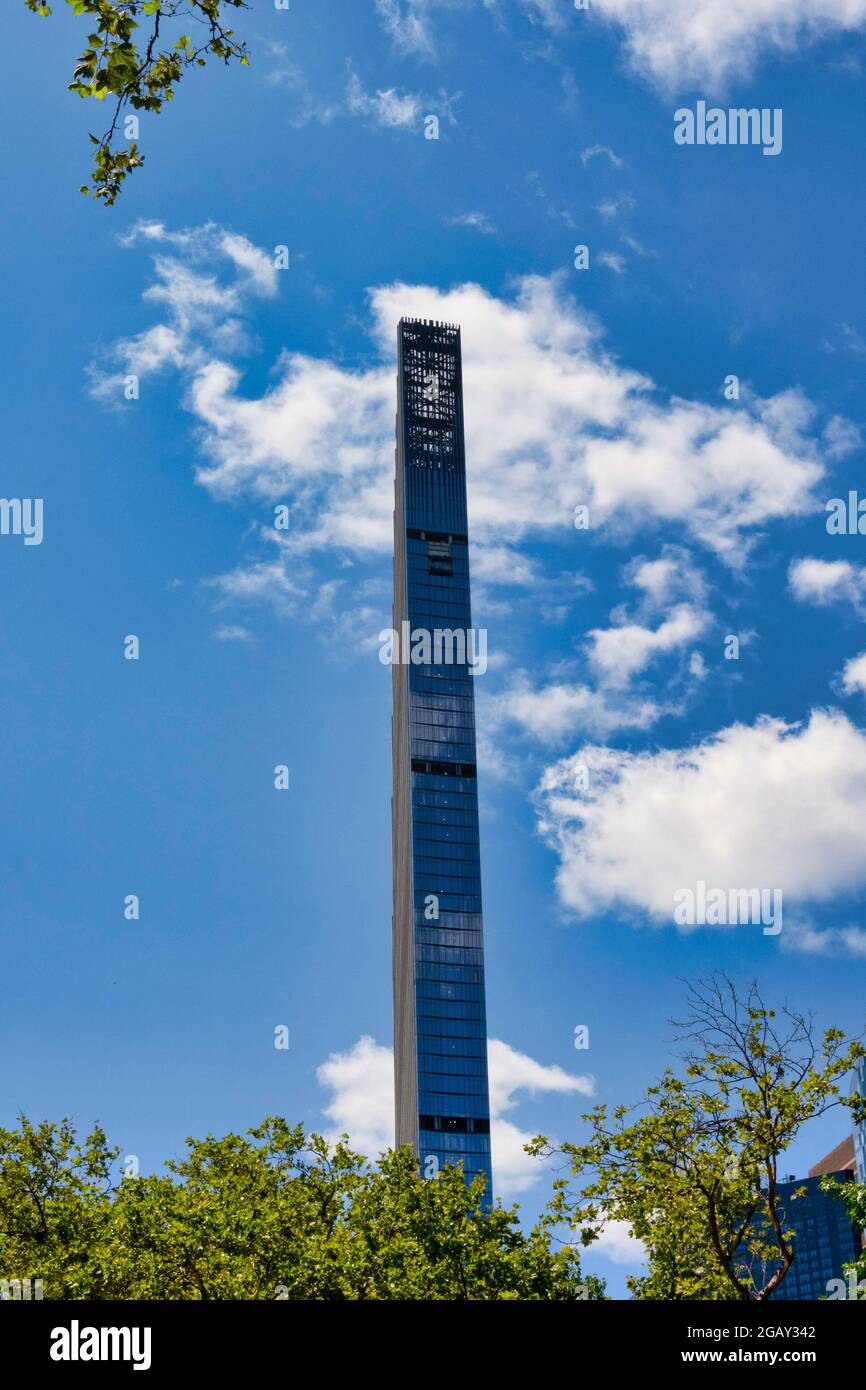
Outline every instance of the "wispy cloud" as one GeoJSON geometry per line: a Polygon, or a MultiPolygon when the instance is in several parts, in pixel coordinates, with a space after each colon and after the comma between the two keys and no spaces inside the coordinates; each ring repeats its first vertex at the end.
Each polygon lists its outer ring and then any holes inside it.
{"type": "Polygon", "coordinates": [[[217,640],[224,642],[232,642],[249,643],[255,640],[253,634],[246,628],[239,625],[225,624],[218,627],[215,631],[214,635],[217,640]]]}
{"type": "Polygon", "coordinates": [[[606,220],[610,220],[625,212],[632,211],[637,205],[636,201],[632,195],[627,193],[622,193],[614,197],[601,200],[596,206],[596,211],[606,220]]]}
{"type": "Polygon", "coordinates": [[[624,168],[624,162],[609,145],[601,144],[596,144],[584,149],[579,156],[585,168],[591,160],[598,157],[605,157],[614,168],[624,168]]]}
{"type": "Polygon", "coordinates": [[[497,230],[485,212],[473,211],[454,216],[446,219],[447,225],[454,226],[460,226],[475,230],[485,235],[495,235],[497,230]]]}
{"type": "Polygon", "coordinates": [[[435,52],[434,32],[430,19],[430,0],[375,0],[376,11],[384,27],[400,52],[432,57],[435,52]]]}
{"type": "Polygon", "coordinates": [[[426,97],[418,93],[402,92],[393,87],[367,92],[356,73],[350,69],[347,97],[347,108],[352,115],[362,117],[374,126],[393,129],[415,130],[420,116],[428,114],[435,115],[452,126],[458,124],[454,109],[461,94],[450,94],[442,87],[435,98],[426,97]]]}

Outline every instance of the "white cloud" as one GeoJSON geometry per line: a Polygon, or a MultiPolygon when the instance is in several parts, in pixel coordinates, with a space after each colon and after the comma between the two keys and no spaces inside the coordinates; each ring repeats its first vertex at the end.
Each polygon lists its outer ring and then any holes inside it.
{"type": "Polygon", "coordinates": [[[619,275],[625,273],[627,263],[625,257],[619,253],[607,251],[601,251],[597,258],[600,264],[610,269],[619,275]]]}
{"type": "Polygon", "coordinates": [[[589,1098],[595,1092],[592,1078],[573,1074],[556,1065],[544,1065],[500,1040],[490,1039],[488,1045],[489,1080],[491,1114],[499,1117],[517,1106],[517,1092],[526,1092],[533,1096],[544,1094],[578,1094],[589,1098]]]}
{"type": "Polygon", "coordinates": [[[689,604],[684,603],[676,606],[665,620],[654,630],[637,623],[628,622],[606,629],[595,629],[588,634],[590,641],[589,661],[596,675],[605,683],[618,687],[624,687],[657,656],[672,653],[702,635],[709,622],[709,615],[689,604]]]}
{"type": "Polygon", "coordinates": [[[248,277],[250,282],[261,295],[267,297],[272,296],[276,293],[278,275],[273,258],[254,245],[244,236],[225,232],[219,240],[219,249],[234,262],[237,267],[248,277]]]}
{"type": "Polygon", "coordinates": [[[374,126],[393,129],[414,130],[421,114],[436,114],[453,126],[458,123],[453,108],[459,98],[459,94],[450,95],[441,87],[437,98],[433,99],[418,93],[400,92],[395,88],[379,89],[372,94],[365,91],[357,75],[350,69],[347,97],[347,108],[350,114],[367,119],[374,126]]]}
{"type": "Polygon", "coordinates": [[[335,1138],[346,1132],[353,1147],[368,1158],[375,1159],[379,1153],[394,1145],[394,1066],[392,1049],[377,1044],[372,1037],[364,1035],[347,1051],[334,1053],[317,1068],[316,1076],[320,1084],[333,1093],[323,1111],[334,1127],[330,1137],[335,1138]]]}
{"type": "Polygon", "coordinates": [[[861,432],[857,425],[850,420],[843,416],[835,415],[829,419],[823,431],[822,437],[826,456],[832,459],[845,457],[862,446],[863,440],[861,432]]]}
{"type": "Polygon", "coordinates": [[[646,729],[659,718],[663,711],[655,701],[597,691],[584,684],[554,681],[538,686],[533,685],[525,672],[518,672],[507,689],[486,699],[483,706],[484,723],[489,736],[510,725],[546,744],[556,744],[569,735],[577,733],[605,737],[625,729],[646,729]]]}
{"type": "Polygon", "coordinates": [[[659,253],[644,246],[637,238],[629,234],[623,233],[620,238],[623,244],[627,246],[633,253],[641,257],[657,258],[659,253]]]}
{"type": "Polygon", "coordinates": [[[678,598],[685,598],[699,606],[703,604],[706,588],[702,575],[696,567],[688,551],[678,546],[668,545],[663,548],[661,555],[651,561],[639,555],[627,566],[624,577],[627,582],[641,592],[646,609],[650,612],[665,608],[678,598]]]}
{"type": "Polygon", "coordinates": [[[846,957],[866,960],[866,930],[854,924],[844,926],[828,925],[823,922],[819,928],[811,918],[798,917],[790,921],[781,939],[783,948],[800,954],[833,958],[846,957]]]}
{"type": "Polygon", "coordinates": [[[595,1091],[592,1077],[574,1075],[557,1066],[545,1066],[497,1039],[489,1039],[488,1054],[491,1118],[491,1143],[495,1191],[505,1197],[512,1197],[533,1185],[541,1175],[539,1161],[524,1153],[524,1147],[534,1136],[532,1132],[523,1130],[504,1116],[518,1105],[517,1093],[525,1092],[532,1096],[543,1094],[576,1095],[591,1097],[595,1091]]]}
{"type": "Polygon", "coordinates": [[[380,0],[375,0],[375,6],[385,28],[401,52],[431,56],[435,50],[433,32],[428,13],[430,6],[427,0],[380,0]]]}
{"type": "MultiPolygon", "coordinates": [[[[866,0],[811,0],[804,6],[795,0],[592,0],[588,16],[577,16],[575,23],[583,24],[595,14],[621,32],[632,68],[666,90],[708,83],[710,92],[722,89],[735,78],[748,77],[765,57],[792,55],[811,44],[861,29],[866,21],[866,0]]],[[[399,50],[433,58],[437,52],[433,13],[483,7],[498,13],[497,0],[376,0],[376,10],[399,50]]],[[[566,32],[566,15],[573,10],[569,0],[513,0],[527,17],[541,22],[554,34],[566,32]]]]}
{"type": "Polygon", "coordinates": [[[344,93],[331,101],[322,98],[297,64],[290,60],[286,46],[272,43],[271,48],[277,60],[277,66],[266,75],[270,84],[287,87],[296,102],[289,118],[292,126],[301,127],[313,122],[328,126],[338,117],[350,116],[364,119],[373,127],[413,130],[422,111],[438,113],[452,124],[457,124],[452,109],[457,99],[440,90],[438,99],[434,100],[421,93],[401,91],[395,87],[379,88],[370,94],[349,64],[348,80],[344,93]]]}
{"type": "Polygon", "coordinates": [[[733,564],[742,563],[759,527],[814,507],[812,491],[823,471],[809,403],[797,392],[745,402],[737,412],[698,402],[658,399],[651,380],[618,363],[605,348],[596,322],[574,302],[559,278],[526,277],[511,298],[498,298],[473,283],[447,290],[396,283],[369,291],[371,350],[369,362],[355,367],[293,351],[284,352],[264,393],[247,394],[234,356],[250,347],[242,313],[250,299],[271,292],[277,275],[244,239],[208,227],[175,239],[163,229],[142,234],[159,245],[155,282],[145,296],[166,311],[164,321],[116,347],[123,371],[145,373],[170,365],[181,368],[188,383],[185,402],[197,423],[203,458],[196,478],[216,495],[291,502],[299,521],[279,548],[280,560],[295,573],[301,551],[386,555],[392,543],[394,376],[393,359],[397,320],[402,315],[459,322],[463,329],[467,448],[471,462],[470,523],[478,548],[511,546],[532,534],[571,534],[576,504],[589,505],[592,530],[626,535],[637,527],[676,526],[733,564]]]}
{"type": "Polygon", "coordinates": [[[109,399],[128,373],[144,377],[168,367],[187,370],[201,368],[213,354],[243,351],[248,346],[247,335],[239,316],[251,298],[270,298],[276,294],[279,273],[272,257],[245,238],[211,223],[195,228],[173,232],[157,221],[141,221],[119,240],[127,249],[141,241],[160,248],[153,258],[155,281],[144,291],[143,298],[165,309],[169,322],[162,322],[116,344],[111,355],[122,363],[122,373],[106,371],[99,367],[90,368],[93,394],[109,399]],[[223,269],[234,273],[228,282],[219,278],[223,269]]]}
{"type": "Polygon", "coordinates": [[[381,89],[371,95],[365,92],[356,74],[351,72],[347,95],[348,110],[353,114],[366,117],[376,125],[393,128],[413,128],[416,124],[422,103],[419,95],[410,93],[400,94],[395,88],[381,89]]]}
{"type": "Polygon", "coordinates": [[[453,226],[463,226],[480,232],[485,235],[495,235],[496,230],[486,213],[477,211],[473,211],[455,216],[447,219],[447,224],[453,226]]]}
{"type": "Polygon", "coordinates": [[[674,893],[701,880],[716,888],[781,888],[788,913],[803,912],[806,905],[866,887],[866,860],[861,829],[866,819],[866,735],[837,711],[815,711],[807,724],[790,725],[765,717],[752,726],[735,724],[692,748],[635,753],[590,745],[546,769],[536,794],[540,829],[558,855],[557,887],[563,903],[584,917],[619,906],[663,923],[673,921],[674,893]],[[589,790],[583,790],[589,768],[589,790]]]}
{"type": "MultiPolygon", "coordinates": [[[[296,601],[307,596],[306,584],[298,582],[297,576],[290,577],[281,561],[277,559],[244,566],[208,581],[211,587],[221,595],[224,600],[235,602],[257,602],[265,599],[288,610],[292,609],[296,601]]],[[[303,578],[308,577],[305,571],[303,578]]]]}
{"type": "MultiPolygon", "coordinates": [[[[427,59],[435,57],[437,50],[437,27],[434,22],[434,13],[465,10],[480,6],[498,13],[499,0],[375,0],[375,8],[385,29],[400,52],[414,54],[427,59]]],[[[539,21],[552,31],[561,31],[564,27],[564,0],[516,0],[516,4],[532,22],[539,21]]]]}
{"type": "Polygon", "coordinates": [[[816,40],[861,28],[866,22],[866,0],[811,0],[804,6],[788,0],[593,0],[592,11],[623,29],[627,50],[634,68],[668,89],[704,83],[714,92],[734,78],[748,76],[764,55],[790,54],[816,40]]]}
{"type": "Polygon", "coordinates": [[[588,1247],[586,1258],[590,1259],[595,1254],[601,1254],[613,1263],[625,1265],[633,1268],[643,1264],[648,1256],[643,1242],[633,1236],[628,1222],[620,1220],[610,1220],[604,1226],[598,1239],[588,1247]]]}
{"type": "Polygon", "coordinates": [[[822,606],[837,602],[849,602],[857,608],[866,597],[866,567],[857,567],[847,560],[827,561],[809,557],[792,561],[789,570],[789,583],[795,597],[801,601],[822,606]]]}
{"type": "Polygon", "coordinates": [[[624,162],[615,152],[610,146],[602,144],[596,144],[581,151],[580,158],[584,168],[594,157],[605,156],[614,168],[623,168],[624,162]]]}
{"type": "Polygon", "coordinates": [[[225,624],[219,626],[214,633],[215,639],[226,642],[239,642],[246,643],[254,640],[253,634],[245,627],[238,625],[225,624]]]}
{"type": "MultiPolygon", "coordinates": [[[[562,665],[546,684],[534,684],[527,673],[519,670],[505,689],[493,695],[481,692],[483,723],[490,739],[509,725],[546,744],[555,744],[575,733],[603,738],[622,730],[646,729],[664,715],[679,712],[678,707],[631,692],[627,687],[657,656],[675,656],[705,632],[712,619],[703,606],[706,585],[686,549],[667,545],[655,560],[637,556],[623,568],[622,580],[638,590],[639,602],[633,618],[621,607],[613,610],[611,627],[588,632],[588,663],[601,688],[565,678],[562,665]],[[664,615],[654,628],[650,625],[661,611],[664,615]]],[[[683,669],[698,681],[707,672],[700,654],[692,651],[683,669]]],[[[678,661],[670,680],[681,674],[678,661]]],[[[501,568],[506,571],[509,561],[504,556],[501,568]]]]}
{"type": "Polygon", "coordinates": [[[858,691],[866,695],[866,651],[856,657],[849,659],[846,663],[842,673],[841,681],[844,692],[849,695],[858,691]]]}
{"type": "Polygon", "coordinates": [[[839,344],[826,340],[821,344],[827,352],[834,353],[840,348],[845,351],[852,353],[855,357],[861,358],[866,357],[866,341],[854,326],[844,322],[836,325],[839,335],[839,344]]]}
{"type": "Polygon", "coordinates": [[[479,549],[472,548],[470,564],[473,581],[531,588],[540,582],[534,562],[528,557],[511,547],[489,544],[479,549]]]}
{"type": "Polygon", "coordinates": [[[596,206],[596,210],[605,220],[609,220],[621,213],[633,210],[636,206],[636,201],[631,194],[624,193],[614,197],[601,200],[596,206]]]}
{"type": "MultiPolygon", "coordinates": [[[[507,1199],[528,1188],[542,1176],[543,1166],[524,1152],[522,1147],[533,1137],[504,1116],[518,1105],[518,1093],[593,1096],[593,1078],[572,1074],[557,1066],[546,1066],[498,1040],[489,1039],[488,1052],[491,1117],[491,1143],[495,1193],[507,1199]]],[[[332,1138],[346,1131],[354,1148],[372,1158],[394,1144],[394,1083],[392,1050],[379,1045],[366,1035],[345,1052],[334,1054],[316,1070],[319,1083],[333,1093],[324,1111],[334,1126],[332,1138]]]]}

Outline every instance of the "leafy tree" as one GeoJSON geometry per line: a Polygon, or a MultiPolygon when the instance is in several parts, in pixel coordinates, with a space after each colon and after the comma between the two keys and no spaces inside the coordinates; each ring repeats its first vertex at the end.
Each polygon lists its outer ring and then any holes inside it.
{"type": "MultiPolygon", "coordinates": [[[[236,41],[233,30],[224,26],[227,10],[246,8],[246,0],[66,0],[74,15],[82,18],[93,28],[74,68],[69,89],[84,99],[109,102],[112,109],[111,122],[101,136],[89,135],[94,147],[92,182],[81,187],[82,194],[92,193],[107,206],[114,203],[127,176],[145,162],[135,138],[126,146],[118,148],[119,128],[127,108],[159,114],[165,102],[173,100],[178,83],[190,68],[205,66],[209,56],[228,64],[234,59],[248,65],[246,44],[236,41]]],[[[24,0],[28,9],[43,17],[53,13],[47,0],[24,0]]]]}
{"type": "MultiPolygon", "coordinates": [[[[609,1220],[625,1221],[648,1250],[648,1275],[630,1280],[632,1290],[639,1298],[690,1300],[722,1299],[765,1300],[782,1283],[795,1257],[794,1238],[779,1192],[778,1161],[805,1123],[838,1104],[857,1108],[858,1100],[842,1098],[839,1085],[864,1049],[833,1028],[816,1041],[812,1015],[766,1007],[754,982],[743,997],[723,972],[688,988],[689,1011],[678,1040],[685,1043],[680,1073],[669,1067],[638,1110],[600,1105],[584,1118],[592,1129],[588,1142],[560,1146],[571,1172],[556,1181],[552,1212],[580,1232],[582,1243],[590,1244],[609,1220]]],[[[541,1136],[528,1148],[537,1155],[555,1152],[541,1136]]]]}
{"type": "Polygon", "coordinates": [[[78,1270],[88,1265],[91,1250],[100,1246],[110,1215],[111,1171],[118,1151],[112,1149],[99,1125],[83,1143],[79,1143],[70,1121],[34,1126],[24,1117],[15,1131],[0,1130],[0,1279],[44,1279],[46,1288],[57,1279],[60,1262],[70,1273],[70,1288],[74,1288],[78,1270]]]}
{"type": "Polygon", "coordinates": [[[436,1182],[422,1179],[410,1148],[386,1153],[373,1169],[343,1141],[333,1145],[276,1117],[244,1136],[190,1140],[186,1157],[166,1164],[166,1173],[134,1177],[116,1175],[117,1153],[99,1127],[80,1145],[69,1122],[33,1126],[24,1119],[16,1130],[0,1131],[0,1272],[7,1278],[42,1278],[45,1298],[91,1299],[544,1300],[569,1301],[604,1297],[598,1279],[582,1280],[577,1250],[556,1243],[549,1215],[527,1234],[518,1226],[517,1208],[481,1210],[482,1178],[467,1186],[459,1169],[448,1166],[436,1182]]]}
{"type": "MultiPolygon", "coordinates": [[[[821,1188],[827,1195],[840,1199],[845,1205],[848,1217],[854,1227],[862,1232],[866,1232],[866,1184],[852,1182],[840,1183],[830,1175],[822,1179],[821,1188]]],[[[843,1267],[848,1284],[845,1296],[860,1300],[866,1300],[866,1248],[857,1259],[843,1267]]]]}

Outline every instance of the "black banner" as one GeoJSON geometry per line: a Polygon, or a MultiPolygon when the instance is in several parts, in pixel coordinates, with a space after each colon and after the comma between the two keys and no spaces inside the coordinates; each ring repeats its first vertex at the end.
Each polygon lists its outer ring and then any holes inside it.
{"type": "Polygon", "coordinates": [[[845,1308],[828,1302],[779,1304],[591,1302],[568,1305],[403,1303],[71,1303],[33,1302],[4,1303],[2,1347],[4,1362],[58,1381],[124,1374],[161,1379],[168,1373],[298,1373],[298,1352],[321,1358],[308,1366],[311,1371],[371,1369],[371,1357],[381,1356],[383,1370],[395,1360],[381,1339],[371,1343],[370,1336],[403,1338],[416,1317],[423,1315],[427,1337],[434,1318],[437,1340],[450,1327],[460,1336],[460,1363],[491,1356],[498,1348],[519,1345],[539,1331],[549,1342],[535,1345],[536,1355],[561,1366],[567,1337],[576,1371],[600,1358],[612,1376],[675,1370],[700,1380],[707,1368],[759,1368],[770,1376],[805,1367],[818,1375],[847,1370],[862,1347],[866,1300],[845,1308]]]}

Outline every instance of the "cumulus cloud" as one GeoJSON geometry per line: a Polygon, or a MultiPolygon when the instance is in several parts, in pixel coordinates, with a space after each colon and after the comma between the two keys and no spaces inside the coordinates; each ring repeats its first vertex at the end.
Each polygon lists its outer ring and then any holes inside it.
{"type": "Polygon", "coordinates": [[[767,716],[751,726],[735,724],[697,745],[683,749],[636,753],[589,745],[545,770],[536,794],[540,830],[558,855],[557,886],[562,902],[581,917],[619,907],[660,924],[673,921],[674,893],[702,881],[715,888],[781,888],[787,911],[804,913],[810,903],[826,902],[837,895],[866,888],[866,858],[862,830],[866,814],[866,734],[837,711],[813,711],[808,723],[790,725],[767,716]]]}
{"type": "MultiPolygon", "coordinates": [[[[630,616],[625,606],[614,611],[612,627],[591,630],[588,635],[590,668],[604,687],[622,690],[659,656],[674,656],[704,634],[713,620],[705,607],[706,585],[689,552],[680,546],[666,545],[655,559],[637,556],[623,569],[622,581],[638,591],[639,601],[635,612],[630,616]]],[[[701,677],[704,669],[694,661],[701,655],[691,652],[688,668],[693,676],[701,677]]]]}
{"type": "Polygon", "coordinates": [[[590,644],[589,661],[596,675],[604,682],[614,686],[624,687],[657,656],[672,653],[701,636],[710,622],[709,615],[689,604],[679,604],[657,628],[653,629],[634,622],[628,622],[606,629],[595,629],[589,633],[590,644]]]}
{"type": "Polygon", "coordinates": [[[344,1132],[349,1134],[352,1145],[367,1157],[373,1158],[394,1144],[394,1067],[392,1050],[377,1043],[372,1037],[364,1035],[347,1051],[334,1053],[316,1069],[317,1081],[333,1095],[323,1110],[333,1126],[330,1137],[335,1138],[344,1132]]]}
{"type": "Polygon", "coordinates": [[[801,601],[823,606],[839,602],[847,602],[859,608],[866,596],[866,567],[858,567],[846,560],[828,561],[807,557],[794,560],[789,567],[789,583],[794,596],[801,601]]]}
{"type": "Polygon", "coordinates": [[[117,346],[124,370],[144,372],[181,365],[190,381],[185,400],[198,425],[203,457],[197,479],[217,496],[291,500],[302,522],[283,543],[290,552],[342,549],[355,554],[386,554],[391,544],[393,493],[393,355],[397,321],[402,314],[462,323],[468,457],[471,461],[470,521],[478,546],[511,544],[533,534],[569,531],[576,504],[588,504],[592,528],[626,533],[639,526],[676,525],[732,563],[741,562],[758,527],[813,507],[812,488],[823,472],[818,442],[810,430],[814,412],[801,393],[790,391],[766,400],[754,398],[736,412],[705,403],[659,399],[650,380],[618,363],[606,349],[598,325],[566,292],[559,278],[526,277],[511,298],[500,298],[471,283],[448,290],[396,283],[369,291],[371,351],[367,362],[357,367],[288,350],[278,362],[274,382],[260,395],[246,395],[232,349],[246,343],[240,310],[243,300],[272,291],[275,275],[244,241],[206,227],[201,242],[214,250],[205,266],[196,237],[156,256],[156,281],[145,297],[165,310],[164,322],[117,346]],[[227,283],[216,279],[215,262],[233,270],[227,283]]]}
{"type": "MultiPolygon", "coordinates": [[[[656,559],[637,556],[623,568],[622,581],[637,590],[639,599],[632,617],[623,606],[614,610],[610,628],[592,629],[587,635],[587,665],[597,685],[567,678],[561,665],[554,677],[543,683],[532,680],[526,671],[517,671],[503,691],[481,695],[483,723],[491,739],[507,726],[550,746],[574,734],[605,738],[619,731],[647,729],[664,715],[679,712],[679,705],[648,697],[628,687],[659,656],[677,657],[705,632],[712,620],[704,605],[706,587],[703,578],[685,548],[668,545],[656,559]]],[[[691,650],[686,661],[669,662],[668,687],[686,672],[696,681],[707,673],[699,653],[691,650]]]]}
{"type": "Polygon", "coordinates": [[[842,673],[841,682],[844,693],[849,695],[859,691],[866,694],[866,651],[856,657],[849,659],[846,663],[842,673]]]}
{"type": "MultiPolygon", "coordinates": [[[[597,15],[621,34],[631,68],[665,90],[696,84],[708,84],[711,91],[724,87],[734,79],[748,77],[765,57],[791,56],[810,44],[861,29],[866,23],[866,0],[811,0],[806,7],[787,0],[593,0],[588,16],[579,16],[580,24],[597,15]]],[[[377,13],[399,50],[430,58],[436,54],[435,16],[456,9],[496,8],[492,0],[376,0],[377,13]]],[[[566,32],[566,15],[570,7],[561,0],[513,0],[513,9],[544,25],[553,35],[566,32]]]]}
{"type": "MultiPolygon", "coordinates": [[[[473,548],[471,554],[471,570],[473,583],[499,583],[528,588],[534,587],[541,582],[536,565],[533,560],[512,547],[489,544],[479,549],[473,548]]],[[[577,580],[574,587],[578,587],[577,580]]]]}
{"type": "Polygon", "coordinates": [[[556,680],[543,684],[534,684],[525,672],[518,672],[505,690],[486,699],[483,706],[484,723],[490,737],[509,725],[545,744],[555,744],[576,733],[605,737],[626,729],[646,729],[659,718],[663,710],[655,700],[597,691],[585,684],[556,680]]]}
{"type": "Polygon", "coordinates": [[[704,602],[706,587],[704,579],[687,550],[676,545],[666,545],[659,556],[653,559],[638,555],[627,566],[624,577],[625,581],[640,592],[644,604],[649,612],[665,608],[675,600],[684,598],[700,606],[704,602]]]}
{"type": "Polygon", "coordinates": [[[790,0],[593,0],[592,10],[621,29],[633,68],[668,89],[703,83],[715,91],[735,78],[749,75],[764,55],[788,55],[819,39],[862,28],[866,20],[866,0],[811,0],[807,6],[792,4],[790,0]]]}
{"type": "MultiPolygon", "coordinates": [[[[488,1048],[491,1118],[491,1141],[495,1193],[507,1199],[527,1189],[540,1177],[544,1167],[522,1150],[534,1135],[521,1129],[505,1116],[517,1106],[520,1092],[533,1096],[545,1094],[592,1096],[595,1087],[591,1077],[574,1075],[557,1066],[545,1066],[501,1041],[490,1038],[488,1048]]],[[[355,1149],[373,1158],[394,1144],[394,1084],[392,1051],[365,1035],[347,1051],[335,1053],[316,1070],[319,1083],[333,1094],[323,1111],[334,1126],[331,1137],[347,1132],[355,1149]]]]}
{"type": "Polygon", "coordinates": [[[544,1065],[500,1040],[490,1039],[488,1045],[489,1080],[491,1112],[498,1117],[517,1106],[516,1094],[523,1091],[533,1096],[544,1094],[578,1094],[589,1098],[594,1092],[594,1083],[591,1077],[575,1075],[556,1065],[544,1065]]]}

